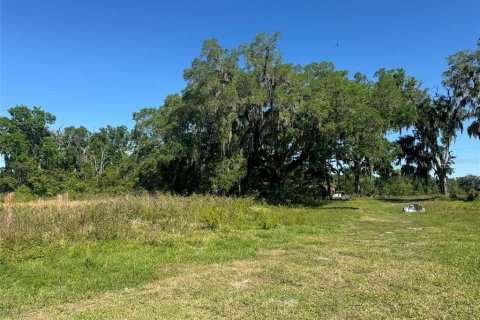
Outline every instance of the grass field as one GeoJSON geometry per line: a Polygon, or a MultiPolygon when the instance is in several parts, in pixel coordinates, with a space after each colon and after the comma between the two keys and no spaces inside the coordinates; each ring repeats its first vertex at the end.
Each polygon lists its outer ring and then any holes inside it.
{"type": "Polygon", "coordinates": [[[427,208],[427,213],[405,214],[401,212],[404,203],[375,200],[356,200],[324,203],[316,207],[302,208],[269,206],[249,199],[220,198],[195,196],[187,198],[159,195],[100,199],[88,201],[47,201],[1,207],[0,215],[0,318],[31,319],[214,319],[219,318],[240,319],[474,319],[480,316],[480,202],[472,202],[437,200],[419,202],[427,208]]]}

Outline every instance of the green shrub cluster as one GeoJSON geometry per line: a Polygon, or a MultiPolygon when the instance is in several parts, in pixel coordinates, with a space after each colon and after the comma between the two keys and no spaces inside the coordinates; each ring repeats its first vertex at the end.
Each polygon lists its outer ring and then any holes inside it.
{"type": "Polygon", "coordinates": [[[479,192],[472,188],[473,189],[469,189],[467,192],[466,200],[469,201],[473,201],[479,198],[479,192]]]}

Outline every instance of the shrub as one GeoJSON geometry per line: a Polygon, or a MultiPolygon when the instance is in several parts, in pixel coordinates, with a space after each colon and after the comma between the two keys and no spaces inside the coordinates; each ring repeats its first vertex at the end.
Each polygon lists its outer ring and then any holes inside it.
{"type": "Polygon", "coordinates": [[[367,196],[371,196],[377,194],[377,189],[375,185],[375,181],[372,179],[368,177],[362,177],[361,180],[361,191],[362,195],[367,196]]]}
{"type": "Polygon", "coordinates": [[[399,175],[389,178],[384,184],[382,190],[383,195],[392,196],[414,195],[414,188],[411,181],[406,177],[399,175]]]}
{"type": "Polygon", "coordinates": [[[471,175],[471,174],[464,177],[457,178],[459,186],[463,189],[463,190],[468,192],[471,188],[475,190],[480,191],[480,176],[471,175]]]}
{"type": "Polygon", "coordinates": [[[15,199],[21,202],[26,201],[30,201],[35,199],[35,197],[30,189],[26,185],[22,185],[15,190],[15,199]]]}
{"type": "Polygon", "coordinates": [[[474,201],[478,196],[479,195],[477,191],[472,188],[467,191],[467,195],[466,200],[469,201],[474,201]]]}
{"type": "Polygon", "coordinates": [[[277,215],[270,209],[265,207],[259,206],[253,206],[249,208],[252,213],[253,220],[260,228],[266,230],[274,228],[278,225],[279,221],[279,219],[277,215]]]}
{"type": "Polygon", "coordinates": [[[17,183],[16,179],[12,176],[10,175],[6,175],[1,177],[0,178],[0,192],[10,192],[14,190],[17,183]]]}

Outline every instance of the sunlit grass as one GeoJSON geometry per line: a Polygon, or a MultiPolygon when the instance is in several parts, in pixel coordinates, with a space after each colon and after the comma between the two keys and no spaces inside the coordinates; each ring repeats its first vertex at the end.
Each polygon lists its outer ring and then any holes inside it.
{"type": "MultiPolygon", "coordinates": [[[[11,205],[12,224],[0,227],[0,315],[21,318],[50,318],[54,317],[107,319],[116,318],[305,318],[313,319],[352,318],[452,318],[469,319],[480,313],[480,207],[478,202],[447,201],[441,200],[420,202],[428,209],[426,214],[405,214],[400,211],[404,204],[373,200],[357,200],[328,203],[318,207],[306,208],[274,207],[247,199],[194,196],[189,198],[159,195],[99,199],[88,201],[56,201],[11,205]]],[[[4,206],[0,214],[0,222],[7,218],[8,210],[4,206]]]]}

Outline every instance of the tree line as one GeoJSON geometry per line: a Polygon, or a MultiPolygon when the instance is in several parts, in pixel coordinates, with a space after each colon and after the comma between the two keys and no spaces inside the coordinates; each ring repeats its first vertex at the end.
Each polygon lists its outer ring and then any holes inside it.
{"type": "Polygon", "coordinates": [[[352,76],[345,70],[337,70],[331,62],[312,63],[303,66],[283,62],[278,45],[279,34],[268,35],[260,33],[251,42],[232,49],[225,49],[214,39],[205,41],[200,54],[184,72],[185,86],[181,93],[169,95],[159,108],[144,108],[133,114],[134,128],[107,126],[93,133],[82,126],[51,130],[56,117],[38,107],[15,106],[9,109],[9,117],[0,117],[0,152],[4,160],[4,168],[0,169],[0,192],[18,191],[44,196],[65,192],[75,193],[106,191],[114,192],[142,189],[150,191],[168,191],[181,194],[208,193],[227,195],[255,194],[272,199],[283,199],[306,195],[327,196],[332,190],[353,192],[357,194],[373,194],[398,189],[407,182],[415,191],[448,193],[448,175],[452,173],[453,155],[449,147],[468,119],[467,133],[474,138],[480,138],[480,41],[475,50],[465,50],[448,57],[448,68],[443,74],[442,91],[433,93],[421,87],[421,82],[401,69],[379,69],[372,79],[358,72],[352,76]],[[396,141],[389,141],[388,137],[392,132],[399,136],[396,141]]]}

